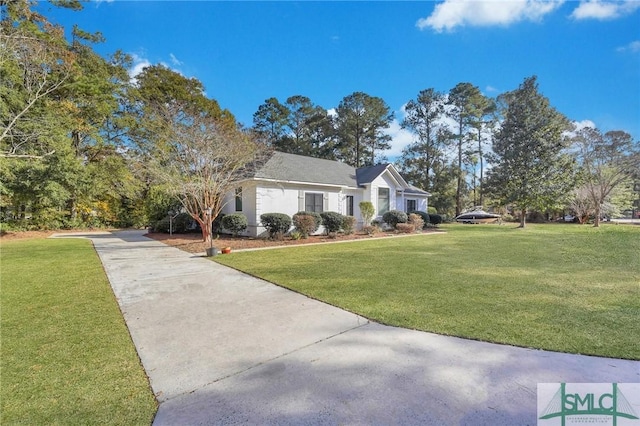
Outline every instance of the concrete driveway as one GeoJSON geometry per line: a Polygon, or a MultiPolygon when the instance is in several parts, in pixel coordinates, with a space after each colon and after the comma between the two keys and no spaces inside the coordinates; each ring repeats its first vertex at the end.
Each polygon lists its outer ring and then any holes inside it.
{"type": "Polygon", "coordinates": [[[492,344],[385,326],[271,284],[147,238],[139,231],[125,231],[108,234],[90,236],[102,261],[160,406],[153,425],[256,424],[405,424],[532,425],[537,423],[537,384],[553,382],[640,383],[640,362],[565,354],[492,344]]]}

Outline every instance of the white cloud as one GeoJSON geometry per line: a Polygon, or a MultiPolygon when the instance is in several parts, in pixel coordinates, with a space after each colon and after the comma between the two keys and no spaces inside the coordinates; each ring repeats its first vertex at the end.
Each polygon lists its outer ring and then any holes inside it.
{"type": "Polygon", "coordinates": [[[395,119],[390,123],[390,127],[384,132],[392,138],[390,142],[391,148],[383,153],[391,159],[402,156],[402,150],[414,141],[414,134],[406,129],[403,129],[397,119],[395,119]]]}
{"type": "Polygon", "coordinates": [[[636,53],[640,52],[640,40],[637,40],[632,42],[625,46],[619,47],[615,51],[622,52],[627,52],[636,53]]]}
{"type": "Polygon", "coordinates": [[[183,64],[183,62],[182,62],[176,58],[176,56],[172,53],[170,53],[170,57],[171,61],[174,66],[179,66],[183,64]]]}
{"type": "Polygon", "coordinates": [[[572,123],[574,127],[572,130],[564,132],[564,136],[569,137],[571,138],[576,136],[577,133],[581,130],[585,128],[597,128],[596,124],[592,121],[587,119],[579,121],[573,121],[572,123]]]}
{"type": "MultiPolygon", "coordinates": [[[[143,70],[145,68],[153,65],[153,63],[147,58],[134,53],[131,56],[133,60],[133,65],[128,72],[131,79],[134,83],[137,77],[143,70]]],[[[172,66],[165,62],[161,60],[158,64],[163,66],[181,75],[185,75],[180,70],[174,67],[183,64],[172,54],[170,54],[170,58],[171,62],[174,66],[172,66]]]]}
{"type": "Polygon", "coordinates": [[[492,26],[497,25],[506,26],[516,22],[525,20],[538,21],[547,14],[558,8],[565,0],[445,0],[444,2],[437,4],[433,12],[429,17],[420,19],[415,25],[420,29],[431,28],[437,32],[450,31],[459,26],[492,26]]]}
{"type": "Polygon", "coordinates": [[[133,64],[132,68],[129,71],[129,75],[132,80],[135,80],[137,76],[142,72],[144,68],[152,65],[149,60],[140,56],[136,54],[132,54],[133,64]]]}
{"type": "Polygon", "coordinates": [[[572,12],[571,17],[578,20],[587,19],[594,19],[601,20],[614,19],[631,13],[640,8],[640,3],[636,0],[615,1],[597,0],[589,0],[585,1],[582,1],[576,9],[572,12]]]}
{"type": "Polygon", "coordinates": [[[573,122],[576,131],[589,127],[590,128],[595,128],[597,127],[593,121],[586,119],[587,120],[575,121],[573,122]]]}

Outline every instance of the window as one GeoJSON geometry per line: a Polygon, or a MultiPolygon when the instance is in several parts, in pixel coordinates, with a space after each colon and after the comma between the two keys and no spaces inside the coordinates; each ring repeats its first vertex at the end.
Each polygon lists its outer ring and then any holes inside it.
{"type": "Polygon", "coordinates": [[[406,201],[406,211],[407,213],[412,212],[417,210],[417,206],[416,201],[415,199],[409,199],[407,200],[406,201]]]}
{"type": "Polygon", "coordinates": [[[346,198],[346,215],[351,216],[355,215],[354,214],[354,210],[353,212],[354,206],[354,197],[351,195],[347,195],[346,198]]]}
{"type": "Polygon", "coordinates": [[[240,187],[241,188],[236,188],[235,193],[235,211],[237,212],[241,212],[243,208],[242,203],[242,188],[240,187]]]}
{"type": "Polygon", "coordinates": [[[324,195],[321,193],[305,193],[305,211],[311,212],[322,213],[323,211],[323,201],[324,195]]]}
{"type": "Polygon", "coordinates": [[[380,216],[389,211],[389,188],[378,188],[378,210],[377,214],[380,216]]]}

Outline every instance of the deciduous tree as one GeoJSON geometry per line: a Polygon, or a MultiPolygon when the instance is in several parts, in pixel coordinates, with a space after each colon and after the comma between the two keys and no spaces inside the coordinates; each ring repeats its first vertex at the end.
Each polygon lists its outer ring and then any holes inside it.
{"type": "Polygon", "coordinates": [[[574,145],[576,158],[580,168],[584,189],[588,195],[594,214],[594,226],[598,227],[600,223],[601,209],[605,202],[609,200],[614,190],[633,178],[640,168],[640,150],[638,145],[628,133],[621,131],[609,131],[603,135],[598,129],[586,127],[576,133],[572,140],[574,145]]]}
{"type": "Polygon", "coordinates": [[[157,182],[163,185],[178,199],[186,211],[201,227],[203,240],[210,241],[212,221],[218,216],[224,206],[225,195],[235,187],[238,181],[248,176],[256,165],[266,159],[268,151],[265,147],[251,138],[251,133],[241,131],[235,126],[222,122],[207,112],[198,110],[186,101],[176,100],[170,103],[155,103],[156,117],[162,120],[165,133],[161,136],[165,143],[150,146],[148,167],[157,182]]]}

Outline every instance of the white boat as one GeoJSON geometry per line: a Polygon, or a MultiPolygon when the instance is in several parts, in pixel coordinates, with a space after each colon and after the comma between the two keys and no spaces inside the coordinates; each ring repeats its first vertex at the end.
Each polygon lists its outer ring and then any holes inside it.
{"type": "Polygon", "coordinates": [[[481,209],[476,209],[471,211],[461,214],[455,218],[457,222],[464,223],[476,224],[483,223],[493,223],[498,221],[502,216],[498,214],[488,213],[481,209]]]}

